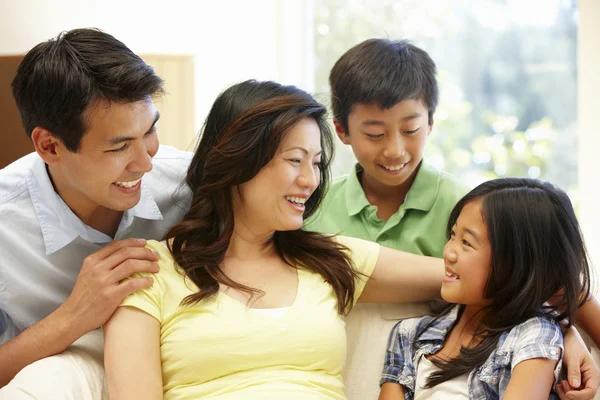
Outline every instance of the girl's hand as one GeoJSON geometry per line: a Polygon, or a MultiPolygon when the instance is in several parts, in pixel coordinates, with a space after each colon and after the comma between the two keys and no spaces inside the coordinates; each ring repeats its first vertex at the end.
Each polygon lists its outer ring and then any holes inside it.
{"type": "Polygon", "coordinates": [[[585,344],[575,327],[571,327],[564,336],[564,364],[567,368],[567,377],[568,381],[562,381],[557,384],[555,389],[561,400],[584,400],[593,399],[600,385],[600,372],[585,344]]]}

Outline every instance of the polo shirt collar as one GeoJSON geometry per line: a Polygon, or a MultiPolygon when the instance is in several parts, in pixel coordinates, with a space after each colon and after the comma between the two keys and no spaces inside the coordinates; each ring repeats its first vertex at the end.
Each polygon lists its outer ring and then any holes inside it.
{"type": "MultiPolygon", "coordinates": [[[[55,191],[47,171],[46,166],[42,159],[37,157],[32,168],[32,173],[28,176],[27,183],[33,206],[43,237],[46,255],[52,254],[66,246],[78,237],[82,238],[92,243],[107,243],[113,240],[111,237],[90,227],[82,222],[55,191]]],[[[142,182],[140,202],[133,208],[124,212],[117,234],[122,230],[127,228],[132,224],[135,217],[153,220],[163,220],[162,214],[147,188],[142,182]]]]}
{"type": "Polygon", "coordinates": [[[371,205],[359,181],[358,174],[364,169],[357,163],[348,176],[346,182],[346,204],[349,216],[353,216],[358,214],[366,207],[371,205]]]}
{"type": "MultiPolygon", "coordinates": [[[[425,211],[430,211],[434,204],[437,197],[441,180],[441,172],[423,160],[418,170],[412,185],[408,192],[404,205],[404,209],[415,209],[425,211]]],[[[357,163],[348,176],[346,182],[346,203],[349,216],[353,216],[358,214],[365,208],[371,205],[367,198],[357,175],[364,169],[357,163]]]]}

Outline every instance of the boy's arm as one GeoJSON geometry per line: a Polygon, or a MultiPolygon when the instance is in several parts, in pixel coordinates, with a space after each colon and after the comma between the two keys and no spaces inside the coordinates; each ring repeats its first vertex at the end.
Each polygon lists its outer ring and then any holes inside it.
{"type": "Polygon", "coordinates": [[[57,354],[65,350],[76,340],[88,332],[100,327],[107,321],[124,297],[141,288],[151,286],[152,278],[140,278],[122,281],[133,273],[140,271],[156,272],[158,268],[154,262],[158,257],[148,249],[144,248],[145,240],[128,239],[113,242],[85,259],[71,295],[58,309],[39,322],[33,325],[11,340],[0,346],[0,388],[8,384],[20,370],[32,363],[46,357],[57,354]]]}
{"type": "Polygon", "coordinates": [[[385,382],[381,387],[380,396],[379,394],[378,400],[406,400],[405,397],[403,386],[397,383],[389,382],[385,382]]]}
{"type": "Polygon", "coordinates": [[[551,391],[554,380],[554,370],[557,364],[557,360],[541,358],[536,358],[523,361],[516,365],[513,370],[512,375],[502,400],[519,400],[523,399],[534,400],[547,400],[551,391]]]}

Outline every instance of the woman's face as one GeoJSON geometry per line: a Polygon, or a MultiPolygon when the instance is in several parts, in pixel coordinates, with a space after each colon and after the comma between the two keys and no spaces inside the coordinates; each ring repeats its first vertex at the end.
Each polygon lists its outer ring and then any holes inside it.
{"type": "Polygon", "coordinates": [[[302,227],[305,208],[304,204],[320,183],[321,137],[320,129],[313,118],[305,118],[296,124],[281,143],[274,157],[254,178],[240,186],[241,200],[237,190],[233,189],[235,225],[237,229],[240,225],[258,235],[269,234],[275,231],[297,230],[302,227]]]}

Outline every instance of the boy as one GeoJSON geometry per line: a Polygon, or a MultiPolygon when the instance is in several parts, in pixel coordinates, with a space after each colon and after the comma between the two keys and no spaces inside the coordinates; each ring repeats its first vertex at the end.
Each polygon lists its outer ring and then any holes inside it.
{"type": "MultiPolygon", "coordinates": [[[[306,225],[306,229],[332,234],[341,234],[373,241],[387,247],[428,256],[441,257],[447,239],[446,222],[455,203],[467,192],[467,188],[453,177],[437,170],[423,161],[423,151],[434,122],[433,116],[438,102],[438,89],[435,64],[426,52],[406,41],[393,41],[385,39],[370,39],[350,49],[336,62],[329,76],[335,129],[342,142],[351,146],[358,162],[349,175],[334,180],[318,213],[306,225]]],[[[378,382],[388,334],[398,319],[427,314],[426,304],[388,305],[358,304],[347,319],[349,351],[344,375],[348,399],[376,399],[379,392],[378,382]]]]}

